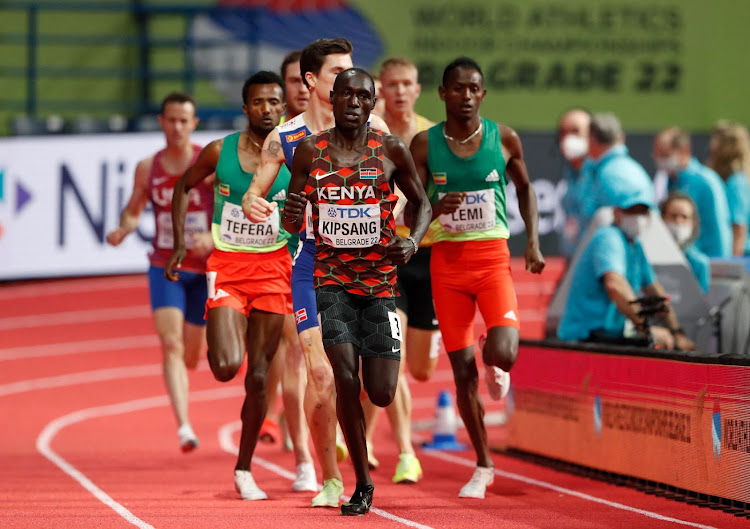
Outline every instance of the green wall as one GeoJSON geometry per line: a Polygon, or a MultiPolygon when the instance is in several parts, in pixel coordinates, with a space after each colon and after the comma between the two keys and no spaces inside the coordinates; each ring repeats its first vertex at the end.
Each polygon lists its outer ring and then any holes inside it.
{"type": "MultiPolygon", "coordinates": [[[[424,91],[417,110],[437,120],[443,111],[436,89],[445,65],[458,55],[469,55],[483,66],[488,94],[483,113],[521,130],[551,130],[558,115],[568,107],[582,105],[591,110],[615,110],[629,131],[650,131],[673,123],[695,131],[707,131],[718,118],[729,118],[750,124],[750,109],[745,95],[750,75],[745,51],[750,45],[746,21],[750,19],[750,2],[727,0],[652,0],[647,2],[620,0],[469,0],[461,2],[438,0],[350,0],[376,27],[385,45],[384,56],[405,55],[419,64],[424,91]]],[[[134,111],[139,88],[137,79],[115,76],[105,79],[64,76],[65,67],[120,68],[137,66],[136,23],[129,11],[87,12],[40,11],[39,34],[59,34],[85,38],[94,35],[120,35],[130,39],[131,46],[99,45],[40,45],[38,66],[63,69],[57,75],[38,78],[39,115],[58,113],[70,116],[69,104],[84,101],[94,103],[94,116],[134,111]]],[[[27,84],[22,76],[8,75],[26,66],[26,46],[18,40],[26,30],[26,12],[8,8],[20,2],[0,1],[0,68],[2,83],[0,100],[25,98],[27,84]]],[[[181,36],[185,26],[181,16],[158,16],[150,22],[153,33],[164,38],[181,36]]],[[[178,71],[185,62],[180,48],[161,48],[150,53],[154,67],[178,71]]],[[[201,106],[222,105],[223,99],[209,82],[197,82],[194,90],[201,106]]],[[[157,95],[183,87],[181,79],[152,81],[152,93],[157,95]]],[[[8,116],[23,111],[23,107],[0,106],[0,134],[7,134],[8,116]]],[[[160,1],[152,5],[186,5],[186,1],[160,1]]],[[[128,0],[109,0],[107,5],[132,5],[128,0]]],[[[202,0],[189,5],[213,5],[214,1],[202,0]]],[[[102,5],[95,0],[78,4],[102,5]]]]}

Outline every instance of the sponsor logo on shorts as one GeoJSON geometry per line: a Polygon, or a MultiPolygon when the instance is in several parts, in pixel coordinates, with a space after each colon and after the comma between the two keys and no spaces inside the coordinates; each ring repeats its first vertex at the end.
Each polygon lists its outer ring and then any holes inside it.
{"type": "Polygon", "coordinates": [[[306,132],[304,129],[295,133],[286,135],[286,139],[287,143],[291,143],[301,139],[306,136],[306,132]]]}
{"type": "Polygon", "coordinates": [[[443,172],[437,172],[439,173],[434,173],[432,174],[434,183],[437,185],[443,185],[447,184],[447,173],[443,172]]]}
{"type": "Polygon", "coordinates": [[[219,184],[218,190],[219,189],[219,194],[226,196],[230,196],[230,186],[227,184],[219,184]]]}
{"type": "Polygon", "coordinates": [[[307,320],[308,318],[305,308],[302,308],[294,313],[295,319],[296,324],[300,324],[302,322],[307,320]]]}
{"type": "Polygon", "coordinates": [[[377,174],[378,172],[376,168],[363,168],[361,169],[360,170],[360,178],[363,179],[375,179],[377,178],[377,174]]]}

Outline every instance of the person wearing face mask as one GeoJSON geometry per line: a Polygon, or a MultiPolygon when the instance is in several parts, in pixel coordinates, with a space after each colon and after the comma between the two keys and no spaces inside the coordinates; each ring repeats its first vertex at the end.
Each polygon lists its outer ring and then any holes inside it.
{"type": "Polygon", "coordinates": [[[559,247],[561,254],[568,258],[572,257],[581,236],[580,223],[579,217],[586,192],[586,182],[583,177],[585,173],[582,169],[586,157],[588,153],[588,140],[591,117],[588,111],[580,108],[573,108],[564,113],[560,119],[558,127],[558,146],[565,161],[563,177],[566,183],[566,190],[561,203],[565,216],[565,223],[559,237],[559,247]]]}
{"type": "Polygon", "coordinates": [[[687,194],[676,191],[672,191],[661,205],[661,212],[663,221],[684,254],[702,290],[708,292],[710,284],[710,259],[695,246],[694,242],[697,235],[700,231],[699,226],[699,216],[694,202],[687,194]]]}
{"type": "Polygon", "coordinates": [[[730,257],[732,250],[732,234],[729,207],[721,179],[716,172],[700,163],[691,153],[691,144],[689,135],[684,131],[676,127],[670,127],[660,132],[654,140],[653,155],[657,168],[668,174],[667,191],[679,191],[689,196],[695,202],[697,214],[701,217],[701,230],[695,241],[695,247],[710,257],[730,257]]]}
{"type": "MultiPolygon", "coordinates": [[[[648,296],[665,296],[665,290],[658,282],[638,238],[650,223],[650,209],[654,206],[649,193],[635,192],[621,197],[614,209],[614,224],[599,227],[582,252],[573,271],[571,286],[557,331],[558,339],[569,341],[593,341],[610,343],[631,344],[636,340],[645,344],[646,338],[643,317],[639,315],[640,305],[632,302],[638,298],[641,292],[648,296]]],[[[667,302],[665,320],[667,327],[651,325],[650,332],[656,346],[665,349],[694,350],[696,345],[683,334],[672,306],[667,302]]]]}
{"type": "Polygon", "coordinates": [[[602,207],[616,207],[622,199],[634,193],[638,193],[648,199],[649,203],[654,203],[654,187],[651,179],[643,167],[631,157],[625,143],[625,136],[618,118],[612,112],[592,114],[589,130],[589,142],[588,157],[583,168],[584,173],[583,178],[586,184],[583,196],[581,217],[581,235],[583,235],[598,209],[602,207]]]}

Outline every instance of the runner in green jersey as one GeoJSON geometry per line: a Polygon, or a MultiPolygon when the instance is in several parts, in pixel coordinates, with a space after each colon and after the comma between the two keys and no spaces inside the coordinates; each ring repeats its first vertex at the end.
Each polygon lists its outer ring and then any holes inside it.
{"type": "Polygon", "coordinates": [[[510,380],[508,372],[514,364],[518,352],[519,334],[518,309],[510,272],[510,256],[507,244],[509,233],[506,216],[505,186],[508,176],[515,185],[528,240],[525,256],[527,272],[540,273],[546,263],[539,249],[536,198],[526,171],[520,139],[511,128],[480,117],[479,108],[485,96],[481,69],[474,60],[462,56],[446,67],[439,93],[446,106],[446,120],[415,137],[410,147],[416,166],[433,206],[434,240],[431,263],[433,297],[439,325],[454,374],[458,407],[477,455],[477,468],[472,478],[459,492],[460,497],[484,498],[486,487],[492,483],[494,474],[484,423],[484,409],[478,394],[478,381],[473,332],[477,305],[487,326],[486,341],[480,338],[480,348],[491,398],[499,399],[508,391],[510,380]]]}
{"type": "MultiPolygon", "coordinates": [[[[248,119],[247,129],[211,143],[203,149],[194,165],[182,176],[175,187],[172,207],[175,251],[166,267],[165,274],[171,281],[177,278],[174,267],[179,268],[185,255],[184,226],[185,209],[188,191],[215,172],[215,207],[212,227],[215,249],[207,264],[209,295],[206,308],[209,365],[216,379],[225,382],[234,378],[242,365],[247,350],[248,364],[245,380],[246,395],[241,414],[242,429],[234,479],[237,491],[247,500],[267,499],[267,495],[256,484],[249,469],[267,407],[266,383],[270,364],[278,347],[285,316],[291,313],[291,257],[285,246],[290,235],[281,227],[278,209],[283,209],[286,185],[281,177],[269,196],[277,205],[277,214],[261,224],[252,223],[245,218],[241,206],[241,198],[260,162],[260,146],[277,124],[284,109],[283,82],[277,73],[263,71],[255,74],[246,81],[243,87],[243,111],[248,119]]],[[[308,450],[306,455],[308,463],[312,461],[308,450]]]]}

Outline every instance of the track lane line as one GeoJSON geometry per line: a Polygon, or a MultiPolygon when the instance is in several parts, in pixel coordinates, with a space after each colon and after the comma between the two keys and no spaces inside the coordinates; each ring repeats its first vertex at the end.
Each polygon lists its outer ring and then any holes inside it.
{"type": "Polygon", "coordinates": [[[40,345],[14,347],[0,350],[0,361],[23,360],[30,358],[35,358],[55,356],[62,356],[95,352],[100,352],[158,346],[160,342],[156,334],[152,334],[104,339],[96,339],[40,345]]]}
{"type": "Polygon", "coordinates": [[[140,304],[118,307],[114,307],[103,309],[91,309],[76,311],[63,311],[22,316],[6,317],[0,319],[0,330],[10,330],[41,327],[48,327],[56,325],[65,325],[107,321],[132,320],[139,317],[146,317],[151,318],[151,308],[149,304],[140,304]]]}
{"type": "MultiPolygon", "coordinates": [[[[54,419],[43,428],[36,441],[36,450],[93,495],[97,499],[112,509],[125,520],[141,529],[156,529],[135,515],[121,504],[116,501],[85,475],[51,448],[51,444],[57,434],[66,427],[94,418],[124,414],[147,409],[166,406],[170,404],[167,396],[160,396],[139,399],[108,405],[82,409],[54,419]]],[[[202,401],[217,400],[244,395],[244,388],[230,387],[196,392],[191,395],[191,401],[202,401]]]]}
{"type": "MultiPolygon", "coordinates": [[[[241,419],[224,425],[220,429],[218,433],[219,443],[222,449],[226,452],[236,456],[238,455],[238,447],[234,444],[233,437],[233,433],[241,428],[241,419]]],[[[424,525],[409,519],[403,518],[383,510],[375,507],[371,507],[370,511],[377,515],[392,521],[411,527],[418,529],[434,529],[430,526],[424,525]]],[[[253,456],[253,464],[256,464],[274,473],[291,481],[296,479],[295,474],[275,464],[257,456],[253,456]]],[[[341,497],[344,501],[348,501],[350,497],[343,495],[341,497]]],[[[318,490],[323,489],[318,483],[318,490]]]]}
{"type": "MultiPolygon", "coordinates": [[[[552,490],[564,494],[572,496],[589,501],[606,505],[610,507],[634,513],[658,520],[701,529],[718,529],[714,527],[669,517],[660,514],[589,495],[584,493],[518,474],[501,470],[495,468],[494,472],[497,476],[552,490]]],[[[421,454],[429,456],[448,462],[472,468],[476,468],[476,462],[471,460],[440,451],[428,451],[422,450],[421,454]]]]}

